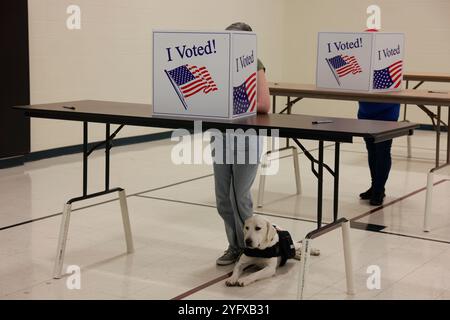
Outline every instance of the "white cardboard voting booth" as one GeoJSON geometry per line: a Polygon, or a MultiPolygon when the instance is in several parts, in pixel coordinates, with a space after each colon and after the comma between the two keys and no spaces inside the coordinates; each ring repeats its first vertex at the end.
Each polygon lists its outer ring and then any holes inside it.
{"type": "Polygon", "coordinates": [[[374,92],[400,90],[402,86],[404,47],[404,33],[386,33],[374,32],[352,33],[328,32],[320,32],[318,36],[317,66],[316,73],[316,87],[340,90],[352,90],[374,92]]]}
{"type": "Polygon", "coordinates": [[[183,31],[153,31],[153,111],[155,115],[166,115],[229,119],[256,114],[257,39],[256,34],[248,32],[224,31],[219,32],[183,31]]]}

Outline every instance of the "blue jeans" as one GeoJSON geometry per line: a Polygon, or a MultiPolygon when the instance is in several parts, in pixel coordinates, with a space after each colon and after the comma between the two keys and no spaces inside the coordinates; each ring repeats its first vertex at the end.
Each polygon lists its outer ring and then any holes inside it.
{"type": "Polygon", "coordinates": [[[214,173],[215,189],[217,209],[224,222],[227,237],[230,247],[235,250],[245,248],[243,229],[244,223],[246,219],[252,216],[253,212],[253,204],[251,192],[251,188],[257,173],[258,164],[219,164],[213,163],[214,173]]]}
{"type": "Polygon", "coordinates": [[[253,204],[251,192],[251,188],[256,177],[261,149],[261,142],[259,137],[256,139],[250,139],[243,143],[243,139],[240,143],[230,139],[230,135],[220,135],[213,140],[218,139],[219,144],[214,146],[215,152],[213,152],[213,163],[215,186],[216,203],[218,212],[224,221],[226,233],[230,248],[236,250],[245,248],[243,230],[244,222],[253,215],[253,204]],[[251,162],[250,152],[254,152],[256,162],[251,162]],[[242,156],[242,164],[238,160],[238,156],[242,156]],[[217,154],[218,149],[223,153],[221,155],[217,154]]]}
{"type": "Polygon", "coordinates": [[[372,193],[384,193],[385,187],[390,171],[392,163],[391,156],[391,152],[392,140],[388,140],[383,142],[377,143],[370,142],[367,140],[365,140],[368,153],[368,160],[370,171],[372,183],[372,193]]]}

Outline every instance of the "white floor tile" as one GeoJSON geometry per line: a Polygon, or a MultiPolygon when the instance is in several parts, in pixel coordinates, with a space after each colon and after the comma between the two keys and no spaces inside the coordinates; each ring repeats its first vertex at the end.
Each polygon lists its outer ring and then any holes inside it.
{"type": "MultiPolygon", "coordinates": [[[[74,155],[28,163],[24,166],[0,171],[0,291],[0,299],[170,299],[225,275],[232,270],[232,266],[218,267],[214,262],[227,246],[223,223],[215,208],[212,169],[209,165],[173,165],[170,160],[171,143],[166,141],[113,148],[111,185],[126,187],[135,249],[135,253],[127,254],[118,200],[98,205],[102,201],[116,199],[116,194],[75,204],[70,226],[64,267],[73,264],[81,266],[82,290],[68,290],[65,278],[58,280],[51,279],[61,215],[29,223],[14,225],[61,212],[63,203],[81,192],[81,156],[74,155]]],[[[313,240],[312,245],[321,251],[320,257],[311,257],[304,295],[305,299],[450,299],[450,248],[450,182],[444,182],[434,188],[434,200],[431,219],[432,230],[428,234],[422,231],[424,196],[423,191],[359,219],[358,223],[367,223],[384,227],[381,233],[357,229],[351,229],[356,295],[347,296],[341,231],[337,230],[313,240]],[[381,290],[369,290],[366,285],[369,265],[378,265],[381,271],[381,290]]],[[[310,170],[310,164],[304,155],[300,155],[302,187],[302,194],[296,196],[291,157],[280,160],[280,173],[267,179],[264,207],[258,210],[271,221],[290,231],[296,241],[315,228],[316,181],[310,170]]],[[[413,159],[406,159],[406,139],[395,139],[393,150],[393,166],[387,188],[386,204],[425,186],[427,172],[432,166],[434,135],[418,131],[413,138],[413,159]]],[[[242,288],[227,288],[222,280],[189,295],[185,299],[297,299],[299,261],[291,261],[273,277],[242,288]]],[[[368,187],[367,156],[363,142],[357,138],[354,144],[342,144],[339,215],[350,218],[357,217],[374,209],[359,199],[357,195],[368,187]]],[[[103,179],[103,155],[99,151],[90,161],[90,191],[102,189],[103,179]]],[[[330,221],[332,209],[332,178],[326,173],[324,193],[324,221],[330,221]]],[[[325,151],[325,159],[333,166],[333,145],[325,151]]],[[[435,181],[449,179],[448,172],[444,170],[435,176],[435,181]]],[[[317,147],[317,142],[305,141],[305,146],[311,149],[317,147]]],[[[253,187],[255,204],[259,177],[253,187]]]]}

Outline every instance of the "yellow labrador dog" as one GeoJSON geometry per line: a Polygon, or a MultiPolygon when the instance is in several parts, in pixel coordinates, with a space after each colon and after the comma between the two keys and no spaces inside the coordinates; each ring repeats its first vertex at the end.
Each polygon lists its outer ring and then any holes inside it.
{"type": "MultiPolygon", "coordinates": [[[[232,275],[226,281],[226,286],[246,286],[258,280],[271,277],[275,275],[277,267],[285,264],[287,259],[294,258],[299,259],[301,246],[301,242],[294,243],[291,238],[288,232],[274,226],[270,222],[258,215],[254,215],[245,221],[244,230],[244,239],[246,247],[235,266],[232,275]],[[261,269],[242,277],[244,269],[251,265],[255,265],[261,269]]],[[[316,249],[312,254],[317,255],[320,253],[316,249]]]]}

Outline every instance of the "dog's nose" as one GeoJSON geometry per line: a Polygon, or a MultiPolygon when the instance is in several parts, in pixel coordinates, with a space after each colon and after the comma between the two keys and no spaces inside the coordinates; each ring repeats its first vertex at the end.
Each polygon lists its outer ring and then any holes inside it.
{"type": "Polygon", "coordinates": [[[252,240],[249,238],[248,237],[245,241],[246,246],[249,247],[252,245],[252,240]]]}

